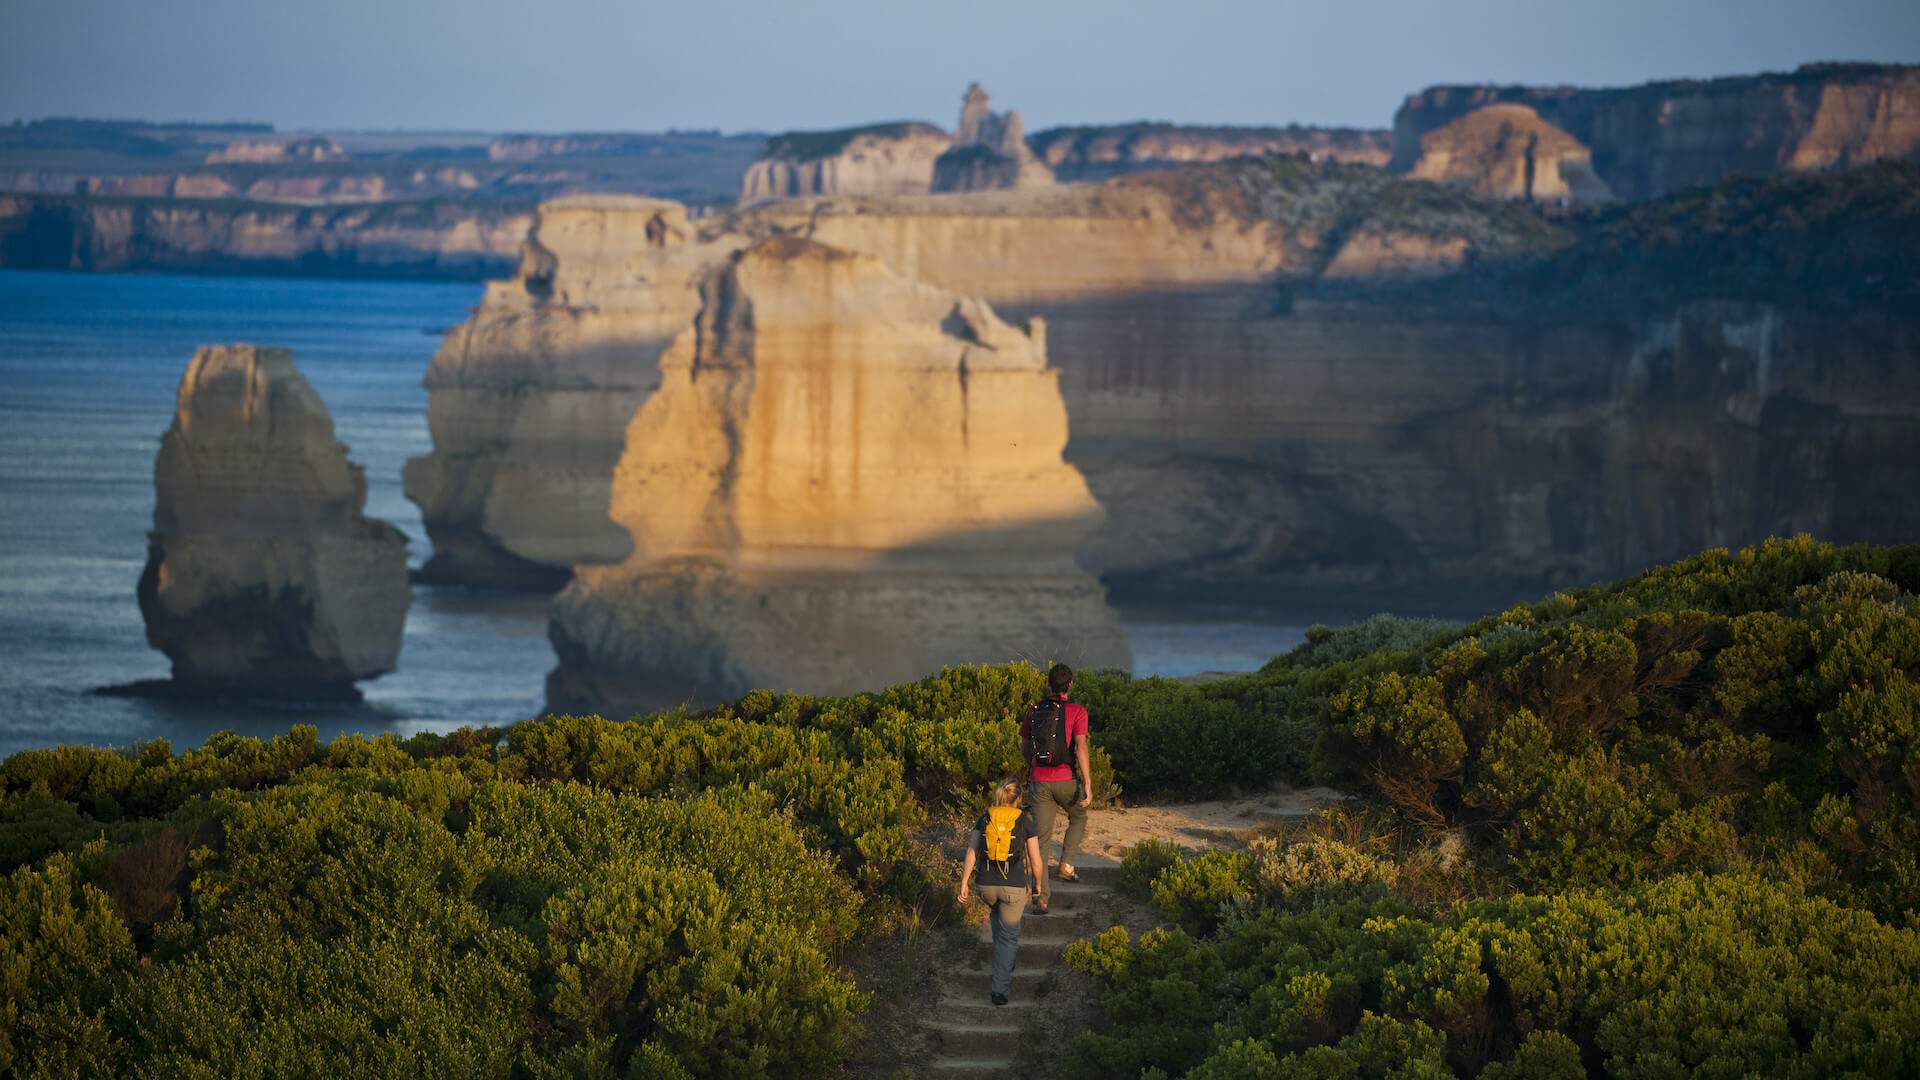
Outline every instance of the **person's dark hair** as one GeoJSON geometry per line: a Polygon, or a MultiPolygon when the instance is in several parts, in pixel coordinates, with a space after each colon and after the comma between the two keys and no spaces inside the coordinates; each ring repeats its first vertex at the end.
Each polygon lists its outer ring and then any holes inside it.
{"type": "Polygon", "coordinates": [[[1047,676],[1047,681],[1052,693],[1057,695],[1066,693],[1070,687],[1073,680],[1073,671],[1069,666],[1063,663],[1056,663],[1050,669],[1047,676]]]}

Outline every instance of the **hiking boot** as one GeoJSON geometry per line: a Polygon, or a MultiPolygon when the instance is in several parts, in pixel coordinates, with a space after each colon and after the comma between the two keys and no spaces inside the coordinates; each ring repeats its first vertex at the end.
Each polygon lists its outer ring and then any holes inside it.
{"type": "Polygon", "coordinates": [[[1008,996],[997,992],[994,992],[989,994],[991,1003],[996,1006],[1004,1006],[1008,1004],[1008,996]]]}

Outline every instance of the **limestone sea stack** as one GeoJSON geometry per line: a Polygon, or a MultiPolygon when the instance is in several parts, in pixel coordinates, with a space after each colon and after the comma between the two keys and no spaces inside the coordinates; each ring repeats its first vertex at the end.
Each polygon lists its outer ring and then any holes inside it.
{"type": "Polygon", "coordinates": [[[993,113],[988,93],[976,82],[966,92],[952,146],[934,162],[933,191],[941,193],[998,190],[1046,186],[1055,182],[1052,171],[1032,153],[1025,137],[1023,122],[1018,112],[993,113]]]}
{"type": "Polygon", "coordinates": [[[562,587],[574,562],[620,562],[630,550],[627,534],[608,519],[610,477],[623,449],[627,423],[660,380],[659,356],[692,319],[700,303],[692,282],[726,249],[699,240],[682,205],[641,196],[571,196],[542,204],[515,278],[490,283],[475,317],[447,334],[426,375],[433,451],[405,465],[405,494],[419,506],[435,552],[422,571],[424,579],[548,590],[562,587]]]}
{"type": "Polygon", "coordinates": [[[396,527],[363,515],[367,486],[362,468],[349,461],[321,398],[295,368],[290,350],[241,344],[201,348],[189,365],[179,388],[177,412],[155,462],[156,504],[147,565],[137,586],[149,643],[170,657],[176,689],[188,692],[300,698],[352,698],[354,682],[394,670],[409,602],[405,537],[396,527]]]}
{"type": "Polygon", "coordinates": [[[879,260],[792,236],[774,236],[718,262],[699,283],[699,307],[660,358],[661,386],[633,419],[613,482],[612,517],[632,535],[632,553],[618,566],[583,565],[553,606],[551,637],[561,663],[549,680],[550,706],[621,713],[653,704],[662,685],[728,695],[759,687],[842,694],[918,678],[951,663],[1057,658],[1086,667],[1128,666],[1129,650],[1102,588],[1074,556],[1104,518],[1079,473],[1062,459],[1069,423],[1039,325],[1014,330],[981,302],[899,276],[879,260]]]}

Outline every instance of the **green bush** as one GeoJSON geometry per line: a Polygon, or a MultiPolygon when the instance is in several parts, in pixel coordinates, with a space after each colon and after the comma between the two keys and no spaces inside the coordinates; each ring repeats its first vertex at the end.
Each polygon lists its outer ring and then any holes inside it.
{"type": "Polygon", "coordinates": [[[1406,654],[1386,653],[1323,672],[1311,698],[1322,732],[1317,758],[1329,779],[1369,791],[1417,822],[1466,828],[1486,842],[1481,853],[1492,869],[1533,890],[1620,883],[1691,870],[1750,870],[1801,884],[1892,918],[1920,904],[1920,613],[1914,548],[1838,548],[1801,538],[1768,542],[1735,554],[1714,551],[1613,585],[1564,594],[1475,624],[1406,654]]]}
{"type": "Polygon", "coordinates": [[[1584,1059],[1613,1075],[1907,1075],[1920,1064],[1920,930],[1888,926],[1871,915],[1748,876],[1679,875],[1630,891],[1579,892],[1472,902],[1435,916],[1418,916],[1397,899],[1327,901],[1295,912],[1267,906],[1199,938],[1184,930],[1150,932],[1135,944],[1119,929],[1069,948],[1068,962],[1098,979],[1111,1028],[1081,1037],[1069,1053],[1067,1075],[1085,1077],[1159,1067],[1172,1076],[1365,1075],[1471,1076],[1496,1063],[1496,1076],[1578,1076],[1584,1059]]]}

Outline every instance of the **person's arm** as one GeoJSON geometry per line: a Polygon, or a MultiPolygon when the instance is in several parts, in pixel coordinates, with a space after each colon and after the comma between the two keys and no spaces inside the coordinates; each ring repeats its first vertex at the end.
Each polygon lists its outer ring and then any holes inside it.
{"type": "Polygon", "coordinates": [[[1080,737],[1075,740],[1075,752],[1082,784],[1080,806],[1085,807],[1090,806],[1092,794],[1092,778],[1090,765],[1089,732],[1083,727],[1080,737]]]}
{"type": "Polygon", "coordinates": [[[963,904],[968,903],[970,885],[976,865],[976,849],[981,842],[981,832],[976,829],[970,832],[964,857],[958,890],[958,901],[963,904]]]}
{"type": "Polygon", "coordinates": [[[1027,864],[1032,870],[1034,877],[1034,891],[1044,894],[1046,883],[1046,868],[1044,860],[1041,856],[1039,843],[1037,837],[1033,835],[1029,835],[1026,842],[1027,864]]]}

